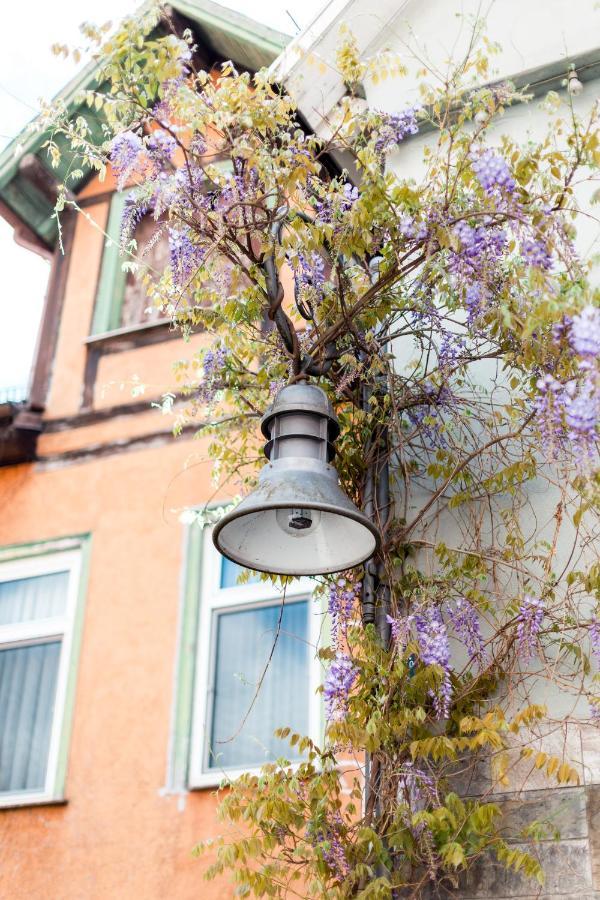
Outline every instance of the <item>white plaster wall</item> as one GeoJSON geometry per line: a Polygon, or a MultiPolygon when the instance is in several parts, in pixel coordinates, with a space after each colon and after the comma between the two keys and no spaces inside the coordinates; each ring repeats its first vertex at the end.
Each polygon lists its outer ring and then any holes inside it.
{"type": "MultiPolygon", "coordinates": [[[[485,13],[487,37],[501,45],[501,52],[492,58],[493,78],[503,79],[563,59],[567,68],[569,58],[591,51],[600,46],[600,10],[594,0],[499,0],[487,3],[476,0],[411,0],[406,4],[397,0],[397,13],[365,48],[364,58],[375,56],[383,50],[398,52],[409,69],[408,77],[401,81],[402,106],[407,99],[417,98],[418,78],[416,72],[425,63],[431,64],[432,77],[443,75],[448,71],[451,60],[460,60],[467,50],[472,34],[471,23],[476,16],[485,13]]],[[[346,11],[346,20],[351,28],[364,28],[368,15],[377,16],[377,11],[362,1],[346,11]]],[[[390,93],[399,94],[386,81],[369,88],[368,99],[371,104],[383,108],[390,99],[390,93]]]]}
{"type": "MultiPolygon", "coordinates": [[[[531,0],[499,0],[490,10],[488,34],[503,45],[503,51],[495,60],[495,78],[515,76],[523,71],[586,51],[600,44],[600,12],[585,0],[542,2],[531,0]]],[[[367,102],[371,107],[393,113],[418,100],[418,81],[414,72],[417,65],[407,47],[417,47],[440,70],[444,70],[451,54],[457,59],[465,48],[469,33],[465,23],[453,14],[458,4],[413,0],[365,51],[365,55],[375,54],[385,49],[401,53],[409,67],[409,76],[366,83],[367,102]]],[[[549,753],[565,754],[580,771],[583,784],[600,783],[600,734],[597,729],[566,726],[549,729],[538,745],[549,753]]],[[[495,120],[488,133],[490,143],[499,145],[503,134],[520,143],[540,140],[548,129],[548,115],[541,107],[543,97],[511,108],[495,120]]],[[[541,677],[527,698],[513,698],[516,709],[528,702],[546,703],[554,718],[587,716],[587,702],[576,701],[576,693],[558,689],[541,677]]],[[[593,206],[590,198],[598,183],[577,188],[578,199],[587,214],[577,219],[577,248],[584,259],[600,251],[599,206],[593,206]]],[[[559,491],[542,478],[529,486],[528,497],[531,507],[531,525],[551,539],[559,491]]],[[[388,166],[402,178],[414,178],[417,184],[423,172],[422,156],[425,145],[436,140],[436,134],[430,133],[407,141],[388,159],[388,166]]],[[[511,788],[531,790],[549,786],[548,781],[538,772],[531,773],[531,763],[520,764],[511,788]]],[[[574,98],[574,111],[585,117],[600,95],[600,81],[588,81],[579,97],[574,98]]],[[[450,515],[435,524],[435,539],[460,545],[460,537],[450,515]]],[[[556,561],[556,570],[568,559],[575,536],[573,528],[566,528],[563,534],[556,561]]],[[[399,371],[409,363],[412,352],[410,341],[405,340],[394,347],[399,371]]],[[[497,375],[492,362],[481,362],[476,376],[484,387],[497,375]]],[[[563,91],[561,95],[563,116],[569,117],[568,95],[563,91]]],[[[469,1],[462,4],[463,11],[473,11],[476,4],[469,1]]],[[[426,498],[414,496],[414,510],[426,498]]]]}

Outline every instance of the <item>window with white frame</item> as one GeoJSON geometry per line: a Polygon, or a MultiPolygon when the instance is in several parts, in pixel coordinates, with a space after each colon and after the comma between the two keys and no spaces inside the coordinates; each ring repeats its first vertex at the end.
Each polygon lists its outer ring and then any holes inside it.
{"type": "Polygon", "coordinates": [[[67,551],[0,562],[0,806],[56,799],[55,780],[59,756],[80,572],[80,550],[67,551]]]}
{"type": "Polygon", "coordinates": [[[293,751],[288,742],[277,739],[273,734],[277,728],[289,726],[293,731],[318,739],[321,726],[321,706],[318,692],[320,666],[316,654],[321,621],[320,610],[312,596],[314,585],[309,579],[299,579],[287,588],[284,599],[281,591],[256,577],[242,584],[238,581],[242,568],[220,556],[212,544],[211,528],[206,527],[203,534],[203,545],[197,660],[190,768],[190,785],[196,787],[218,784],[224,774],[232,776],[259,768],[265,762],[283,756],[289,759],[293,751]]]}

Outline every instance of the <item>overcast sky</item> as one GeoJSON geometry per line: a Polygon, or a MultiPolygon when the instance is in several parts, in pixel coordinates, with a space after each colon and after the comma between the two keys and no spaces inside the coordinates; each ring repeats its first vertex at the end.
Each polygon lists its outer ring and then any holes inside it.
{"type": "MultiPolygon", "coordinates": [[[[19,3],[4,4],[3,25],[0,40],[0,146],[5,146],[35,114],[41,98],[49,99],[74,75],[74,66],[51,55],[50,46],[56,42],[72,45],[78,42],[78,25],[85,20],[99,24],[109,20],[116,21],[137,7],[135,0],[49,0],[33,0],[27,7],[25,19],[19,3]]],[[[49,266],[39,256],[14,245],[11,228],[0,218],[0,269],[2,273],[2,313],[0,317],[0,401],[3,387],[27,385],[49,266]]],[[[222,4],[290,34],[296,34],[295,22],[301,28],[306,27],[325,0],[221,0],[222,4]]]]}

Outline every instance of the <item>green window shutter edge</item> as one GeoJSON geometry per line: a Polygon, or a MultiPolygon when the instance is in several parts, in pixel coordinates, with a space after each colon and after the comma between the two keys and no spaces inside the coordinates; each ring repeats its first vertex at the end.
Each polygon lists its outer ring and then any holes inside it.
{"type": "Polygon", "coordinates": [[[62,725],[54,786],[54,797],[59,800],[64,798],[69,753],[71,738],[79,662],[84,622],[84,616],[88,587],[88,583],[91,552],[91,535],[87,534],[80,537],[78,541],[78,546],[81,556],[77,602],[73,627],[70,657],[64,705],[62,725]]]}
{"type": "Polygon", "coordinates": [[[203,565],[203,540],[204,528],[193,523],[185,529],[182,589],[180,608],[178,636],[175,664],[174,693],[166,789],[168,793],[180,793],[188,790],[188,777],[190,757],[196,663],[201,581],[203,565]]]}
{"type": "Polygon", "coordinates": [[[115,192],[111,198],[107,229],[107,236],[103,252],[92,326],[92,334],[99,334],[113,330],[119,327],[122,305],[125,291],[126,275],[122,267],[123,260],[120,254],[120,235],[122,219],[128,192],[115,192]]]}

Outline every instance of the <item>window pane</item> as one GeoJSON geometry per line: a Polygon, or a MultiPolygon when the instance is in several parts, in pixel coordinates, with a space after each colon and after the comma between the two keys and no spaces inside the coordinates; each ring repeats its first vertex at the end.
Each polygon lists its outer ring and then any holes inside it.
{"type": "Polygon", "coordinates": [[[209,768],[217,769],[238,766],[252,766],[290,753],[289,743],[275,738],[272,733],[276,728],[288,726],[302,734],[307,734],[309,722],[309,678],[308,601],[286,604],[283,613],[281,627],[273,655],[254,706],[240,729],[257,690],[258,683],[268,661],[276,634],[280,605],[219,614],[217,618],[216,657],[214,673],[214,695],[209,760],[209,768]]]}
{"type": "Polygon", "coordinates": [[[0,625],[4,625],[62,615],[65,611],[67,598],[69,572],[65,571],[10,581],[0,582],[0,625]]]}
{"type": "Polygon", "coordinates": [[[23,646],[0,650],[0,791],[40,790],[44,788],[54,707],[61,641],[54,641],[40,644],[23,646]]]}
{"type": "Polygon", "coordinates": [[[119,326],[127,327],[156,321],[165,315],[157,308],[151,307],[151,302],[141,276],[148,270],[154,282],[158,280],[169,262],[169,246],[165,222],[156,222],[152,216],[144,216],[137,225],[134,236],[138,246],[134,258],[140,267],[136,273],[128,272],[126,278],[119,326]]]}
{"type": "MultiPolygon", "coordinates": [[[[220,588],[228,588],[238,585],[238,578],[242,572],[246,571],[245,568],[222,556],[221,563],[221,567],[220,588]]],[[[260,580],[258,574],[251,575],[246,583],[256,583],[260,580]]]]}

